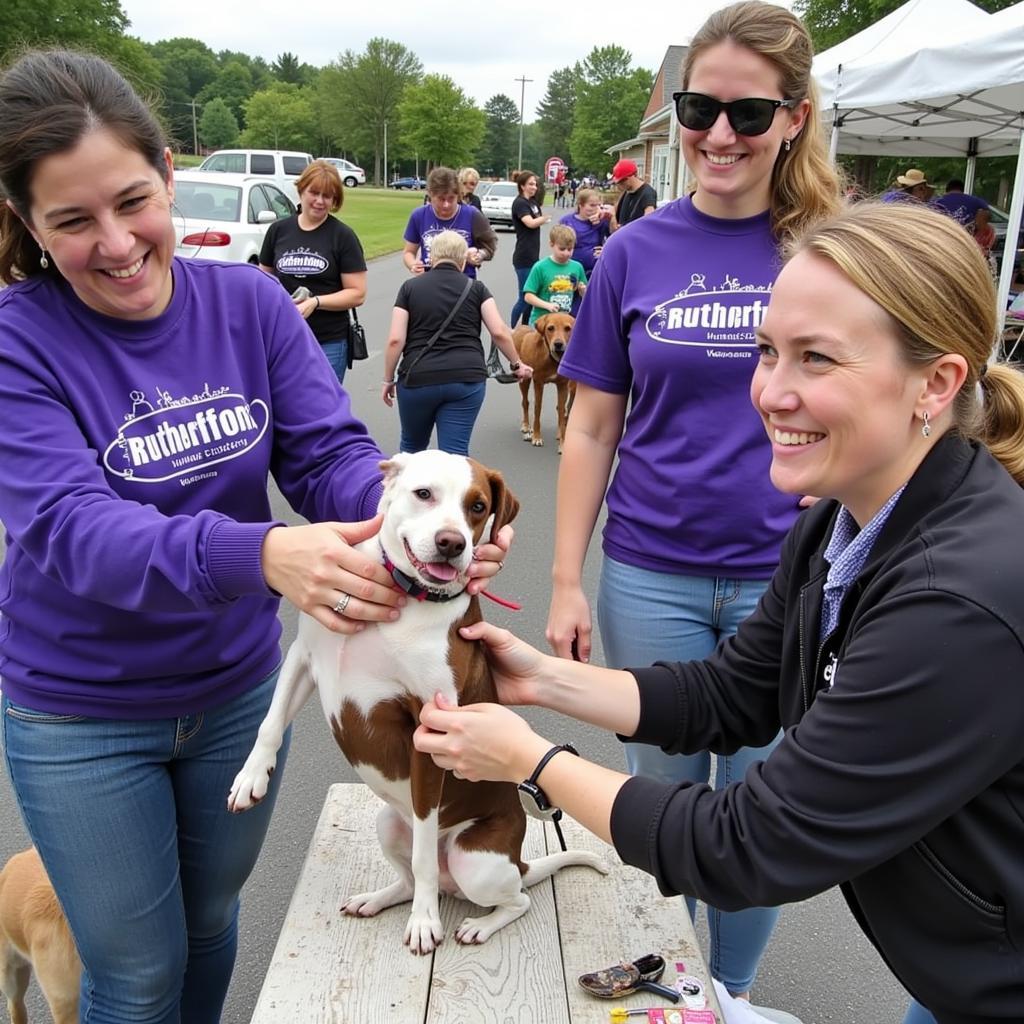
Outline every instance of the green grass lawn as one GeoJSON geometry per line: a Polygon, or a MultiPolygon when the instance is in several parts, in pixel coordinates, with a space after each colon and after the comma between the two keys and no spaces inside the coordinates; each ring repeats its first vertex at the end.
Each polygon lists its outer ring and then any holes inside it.
{"type": "Polygon", "coordinates": [[[419,191],[401,191],[371,188],[361,186],[353,189],[345,189],[344,205],[338,215],[342,221],[352,228],[360,239],[367,259],[401,250],[404,244],[403,235],[410,213],[423,202],[424,193],[419,191]]]}

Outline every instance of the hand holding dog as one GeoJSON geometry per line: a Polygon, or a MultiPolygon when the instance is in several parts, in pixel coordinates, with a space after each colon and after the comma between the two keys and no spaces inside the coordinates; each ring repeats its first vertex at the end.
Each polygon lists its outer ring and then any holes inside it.
{"type": "Polygon", "coordinates": [[[437,766],[453,771],[457,778],[472,781],[518,782],[529,775],[540,758],[552,745],[536,734],[518,714],[498,704],[486,703],[458,706],[449,704],[439,692],[433,701],[423,706],[420,718],[421,723],[414,734],[413,741],[417,750],[431,755],[437,766]]]}
{"type": "Polygon", "coordinates": [[[398,617],[398,608],[407,602],[382,564],[355,550],[352,546],[378,533],[383,518],[379,517],[356,523],[329,523],[273,528],[266,534],[261,554],[261,564],[266,584],[333,632],[352,634],[362,630],[367,621],[389,621],[398,617]],[[332,610],[345,595],[350,596],[343,615],[332,610]]]}
{"type": "Polygon", "coordinates": [[[480,543],[474,551],[474,557],[468,569],[469,580],[466,590],[472,595],[477,595],[487,588],[489,579],[497,574],[504,566],[504,559],[508,556],[514,537],[514,528],[507,524],[499,530],[493,542],[480,543]]]}

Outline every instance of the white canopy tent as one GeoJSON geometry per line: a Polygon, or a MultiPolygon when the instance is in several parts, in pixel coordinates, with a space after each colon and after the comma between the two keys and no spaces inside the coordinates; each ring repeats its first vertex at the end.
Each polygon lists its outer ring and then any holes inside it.
{"type": "Polygon", "coordinates": [[[833,151],[895,155],[962,155],[970,160],[967,178],[973,178],[973,161],[977,156],[1018,155],[999,290],[999,310],[1005,308],[1012,273],[1024,195],[1024,2],[990,16],[963,0],[912,0],[871,28],[878,29],[894,18],[877,43],[836,62],[835,52],[859,39],[855,36],[815,59],[815,75],[822,90],[823,111],[832,124],[833,151]],[[946,41],[936,38],[938,28],[946,41]]]}

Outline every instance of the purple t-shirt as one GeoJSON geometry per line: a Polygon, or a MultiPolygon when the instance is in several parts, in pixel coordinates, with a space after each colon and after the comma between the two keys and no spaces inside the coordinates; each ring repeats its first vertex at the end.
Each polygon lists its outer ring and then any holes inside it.
{"type": "Polygon", "coordinates": [[[630,398],[616,469],[608,492],[604,550],[611,558],[636,566],[669,573],[761,579],[770,577],[778,563],[781,540],[797,516],[799,497],[778,492],[770,482],[771,447],[749,397],[749,384],[758,357],[753,331],[762,322],[780,262],[767,213],[749,219],[719,220],[699,213],[688,197],[665,206],[609,237],[597,265],[559,372],[598,389],[630,398]]]}
{"type": "Polygon", "coordinates": [[[931,204],[938,207],[951,216],[965,227],[971,227],[975,222],[976,213],[980,210],[989,210],[989,204],[981,197],[962,192],[948,192],[933,200],[931,204]]]}
{"type": "MultiPolygon", "coordinates": [[[[408,220],[404,235],[404,240],[419,246],[422,260],[426,268],[430,268],[430,243],[432,238],[443,231],[453,230],[464,237],[468,247],[475,247],[473,227],[477,212],[471,204],[460,204],[452,218],[442,219],[437,216],[431,204],[428,202],[414,210],[408,220]]],[[[467,261],[464,271],[466,276],[474,279],[477,275],[477,268],[467,261]]]]}
{"type": "Polygon", "coordinates": [[[610,223],[608,219],[602,219],[595,225],[588,220],[577,217],[575,213],[571,213],[562,217],[558,223],[571,227],[577,236],[573,256],[583,267],[589,277],[592,273],[598,257],[594,256],[594,249],[604,245],[610,234],[610,223]]]}
{"type": "Polygon", "coordinates": [[[41,711],[123,719],[171,717],[216,707],[256,684],[279,662],[277,600],[264,581],[259,560],[263,538],[274,523],[266,486],[269,472],[293,507],[312,521],[358,521],[374,514],[381,491],[380,453],[357,419],[313,335],[278,282],[252,266],[175,259],[172,302],[158,318],[134,321],[109,318],[87,308],[63,281],[35,278],[0,291],[0,517],[8,532],[7,558],[0,570],[0,673],[9,699],[41,711]]]}

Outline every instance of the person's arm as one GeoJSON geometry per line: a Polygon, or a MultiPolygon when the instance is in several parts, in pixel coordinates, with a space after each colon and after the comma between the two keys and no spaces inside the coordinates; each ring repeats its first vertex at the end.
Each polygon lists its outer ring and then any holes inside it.
{"type": "Polygon", "coordinates": [[[402,261],[408,271],[413,274],[422,274],[425,269],[425,265],[423,261],[418,255],[420,248],[420,243],[406,241],[403,248],[402,261]]]}
{"type": "Polygon", "coordinates": [[[532,229],[538,228],[549,222],[551,217],[547,215],[534,216],[530,214],[525,214],[519,218],[523,224],[532,229]]]}
{"type": "Polygon", "coordinates": [[[469,262],[478,267],[482,262],[491,260],[496,252],[498,241],[496,233],[488,220],[479,209],[474,207],[472,227],[472,244],[470,251],[469,262]]]}
{"type": "Polygon", "coordinates": [[[520,361],[509,329],[498,309],[496,301],[491,297],[484,301],[481,307],[481,318],[492,339],[499,350],[508,360],[511,366],[516,366],[515,373],[520,380],[532,378],[532,368],[520,361]]]}
{"type": "Polygon", "coordinates": [[[646,216],[656,211],[657,205],[657,195],[652,186],[645,185],[644,207],[643,206],[642,216],[646,216]]]}
{"type": "Polygon", "coordinates": [[[273,267],[260,263],[258,268],[265,273],[272,277],[276,277],[273,267]]]}
{"type": "Polygon", "coordinates": [[[584,661],[589,660],[592,644],[592,626],[589,605],[582,588],[582,571],[588,547],[608,484],[615,455],[625,420],[627,395],[601,391],[579,382],[563,444],[563,452],[559,465],[556,505],[552,598],[546,632],[548,642],[559,657],[569,658],[574,640],[577,645],[577,654],[584,661]]]}
{"type": "Polygon", "coordinates": [[[550,312],[558,312],[559,308],[555,303],[542,299],[535,292],[524,291],[524,301],[531,306],[550,312]]]}
{"type": "Polygon", "coordinates": [[[384,364],[381,397],[386,405],[393,406],[397,381],[397,368],[406,344],[409,319],[408,310],[395,305],[393,310],[388,339],[384,354],[384,364]]]}
{"type": "Polygon", "coordinates": [[[348,310],[362,305],[365,300],[366,292],[367,271],[356,273],[341,274],[340,282],[342,287],[338,291],[319,295],[315,295],[297,304],[297,308],[304,318],[308,319],[317,309],[336,311],[348,310]]]}

